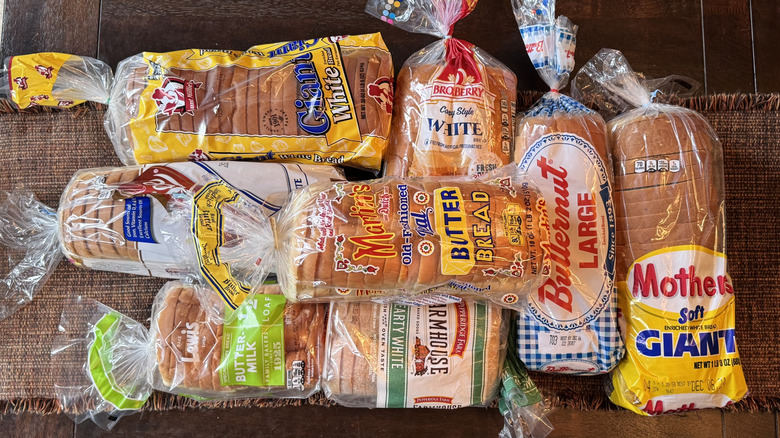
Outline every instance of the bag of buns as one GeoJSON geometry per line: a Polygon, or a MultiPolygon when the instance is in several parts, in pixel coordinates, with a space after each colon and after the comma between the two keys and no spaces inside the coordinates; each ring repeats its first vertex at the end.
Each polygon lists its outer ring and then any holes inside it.
{"type": "Polygon", "coordinates": [[[513,0],[514,11],[527,52],[538,73],[551,89],[518,121],[514,149],[514,160],[536,183],[547,203],[550,239],[551,275],[528,299],[527,307],[518,320],[520,358],[530,370],[574,374],[602,374],[615,367],[625,352],[617,323],[617,298],[614,292],[615,258],[615,220],[612,195],[611,157],[607,145],[606,124],[600,115],[559,91],[566,86],[574,64],[577,26],[564,16],[555,17],[555,1],[513,0]]]}
{"type": "Polygon", "coordinates": [[[325,343],[327,305],[287,303],[276,285],[263,285],[235,311],[227,309],[217,294],[209,288],[174,281],[166,283],[155,298],[149,331],[139,323],[93,300],[80,297],[67,300],[52,348],[51,361],[56,394],[64,411],[78,422],[91,417],[100,427],[111,428],[121,416],[140,410],[153,389],[203,400],[219,400],[261,398],[306,398],[318,391],[325,343]]]}
{"type": "Polygon", "coordinates": [[[220,238],[227,233],[219,227],[233,226],[226,215],[237,210],[240,218],[244,202],[239,194],[220,181],[205,184],[186,201],[178,214],[182,218],[192,218],[192,236],[180,244],[195,250],[201,278],[236,305],[251,291],[254,280],[248,280],[235,266],[251,267],[254,262],[260,272],[275,272],[284,293],[291,301],[308,301],[394,299],[449,294],[459,297],[480,297],[511,308],[517,308],[520,299],[542,281],[547,270],[546,233],[543,224],[547,216],[544,200],[513,166],[507,166],[476,180],[470,177],[389,178],[359,182],[318,182],[294,193],[280,214],[269,220],[262,218],[244,223],[237,239],[248,238],[247,252],[234,250],[229,242],[220,238]]]}
{"type": "Polygon", "coordinates": [[[387,154],[386,175],[406,176],[481,175],[511,161],[511,147],[517,89],[516,75],[499,61],[474,45],[451,36],[455,23],[469,14],[476,7],[477,0],[434,0],[389,2],[382,0],[369,0],[365,11],[392,25],[408,31],[429,34],[441,38],[414,54],[406,61],[398,74],[396,85],[396,105],[394,111],[390,144],[387,154]]]}
{"type": "Polygon", "coordinates": [[[12,57],[7,60],[6,74],[12,99],[21,107],[32,105],[71,106],[84,100],[107,103],[105,126],[121,161],[127,165],[194,160],[236,159],[343,165],[379,171],[389,135],[393,93],[393,61],[380,35],[376,34],[312,39],[254,46],[245,51],[191,49],[164,53],[144,52],[121,61],[113,78],[109,67],[96,59],[56,53],[42,53],[12,57]]]}
{"type": "Polygon", "coordinates": [[[457,303],[422,306],[408,306],[401,304],[388,304],[333,302],[330,308],[324,370],[322,380],[324,392],[328,398],[348,407],[405,408],[429,408],[452,409],[470,406],[486,406],[496,397],[506,350],[508,319],[500,308],[478,301],[463,300],[457,303]]]}
{"type": "MultiPolygon", "coordinates": [[[[25,255],[0,284],[0,319],[4,318],[29,301],[57,266],[63,255],[74,264],[90,269],[168,278],[179,278],[196,273],[191,269],[198,264],[191,254],[179,252],[176,247],[168,243],[173,237],[184,238],[190,235],[190,221],[172,217],[172,208],[187,190],[195,189],[203,178],[223,180],[244,196],[254,215],[271,217],[281,209],[291,191],[317,181],[344,180],[341,173],[336,167],[277,163],[226,162],[188,162],[127,167],[86,169],[77,172],[65,188],[58,209],[54,210],[38,202],[32,194],[19,191],[11,193],[0,207],[0,243],[25,255]]],[[[236,251],[240,242],[228,235],[228,242],[236,251]]],[[[235,220],[228,223],[237,226],[242,222],[235,220]]],[[[245,262],[252,267],[253,259],[245,262]]],[[[242,216],[243,221],[254,219],[242,216]]]]}
{"type": "Polygon", "coordinates": [[[610,399],[616,404],[643,415],[653,415],[728,405],[741,399],[747,390],[736,342],[734,285],[727,272],[724,235],[725,231],[724,182],[722,147],[714,130],[703,116],[692,110],[658,102],[660,95],[668,93],[680,77],[672,77],[661,80],[640,80],[619,51],[603,49],[583,67],[576,77],[575,88],[587,99],[593,100],[602,108],[624,112],[609,121],[608,130],[614,163],[615,187],[615,209],[618,227],[617,242],[617,287],[622,326],[627,352],[626,357],[612,374],[610,399]]]}

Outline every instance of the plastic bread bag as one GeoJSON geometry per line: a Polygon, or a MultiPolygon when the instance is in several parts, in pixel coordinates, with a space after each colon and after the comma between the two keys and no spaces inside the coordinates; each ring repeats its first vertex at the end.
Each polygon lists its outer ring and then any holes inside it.
{"type": "Polygon", "coordinates": [[[0,98],[9,98],[21,108],[36,106],[70,107],[88,101],[108,103],[110,96],[110,89],[113,82],[113,74],[109,66],[94,58],[58,53],[38,53],[28,55],[7,57],[0,72],[0,98]]]}
{"type": "Polygon", "coordinates": [[[500,372],[506,353],[507,317],[499,307],[476,301],[464,300],[457,303],[426,306],[408,306],[400,304],[333,302],[330,309],[323,388],[328,398],[348,407],[393,408],[428,408],[451,409],[470,406],[483,406],[492,403],[500,383],[500,372]]]}
{"type": "MultiPolygon", "coordinates": [[[[547,416],[552,412],[549,401],[542,394],[531,379],[525,366],[515,354],[508,354],[501,373],[501,389],[497,407],[504,418],[504,426],[499,434],[499,438],[544,438],[554,429],[547,416]]],[[[516,324],[512,324],[508,334],[508,351],[514,351],[517,347],[516,324]]]]}
{"type": "Polygon", "coordinates": [[[79,424],[88,418],[104,429],[111,429],[121,417],[140,411],[153,390],[148,380],[148,372],[153,363],[153,353],[146,328],[141,324],[96,301],[82,297],[72,297],[66,300],[59,325],[59,332],[54,339],[51,352],[51,369],[55,393],[63,412],[79,424]]]}
{"type": "Polygon", "coordinates": [[[602,374],[614,368],[625,353],[617,322],[617,297],[614,291],[616,226],[612,193],[612,167],[605,122],[600,115],[559,91],[565,87],[574,64],[577,27],[564,16],[555,18],[555,1],[513,0],[513,7],[528,54],[540,75],[551,89],[518,121],[514,160],[535,182],[548,203],[550,235],[551,276],[535,293],[529,295],[527,308],[519,317],[519,356],[530,370],[574,374],[602,374]]]}
{"type": "Polygon", "coordinates": [[[747,390],[736,342],[734,285],[727,271],[725,244],[724,176],[722,148],[716,133],[704,117],[692,110],[651,101],[654,92],[638,79],[621,53],[604,48],[577,74],[577,83],[588,84],[587,94],[602,100],[624,101],[634,108],[611,120],[608,129],[614,160],[615,182],[615,208],[619,232],[617,236],[617,287],[627,354],[611,376],[610,399],[616,404],[644,415],[653,415],[728,405],[741,399],[747,390]]]}
{"type": "MultiPolygon", "coordinates": [[[[187,238],[190,234],[190,220],[180,220],[172,213],[182,194],[196,186],[203,180],[222,180],[240,192],[256,216],[272,216],[281,209],[291,191],[317,181],[343,181],[343,175],[335,167],[276,163],[227,162],[191,162],[112,168],[85,169],[77,172],[63,191],[58,210],[54,210],[37,201],[32,194],[21,191],[10,192],[0,208],[0,243],[25,255],[0,282],[0,319],[7,317],[19,307],[29,302],[56,267],[64,254],[71,263],[91,269],[167,278],[178,278],[196,273],[191,270],[197,264],[193,252],[188,258],[171,243],[172,237],[187,238]]],[[[246,268],[254,272],[254,257],[246,268]]],[[[234,248],[239,248],[238,241],[232,241],[234,248]]],[[[254,220],[241,215],[241,220],[254,220]]],[[[233,226],[241,226],[239,220],[233,226]]]]}
{"type": "Polygon", "coordinates": [[[469,14],[476,7],[477,0],[431,0],[390,2],[382,0],[369,0],[365,11],[392,25],[410,32],[429,34],[441,38],[412,55],[401,68],[396,81],[396,100],[385,174],[395,176],[480,175],[510,162],[517,88],[516,75],[498,60],[472,44],[451,36],[455,23],[469,14]]]}
{"type": "MultiPolygon", "coordinates": [[[[119,62],[113,83],[106,83],[99,102],[109,102],[104,124],[121,161],[127,165],[196,160],[237,159],[343,165],[379,172],[390,129],[393,94],[393,61],[379,33],[366,35],[320,38],[254,46],[245,51],[207,50],[194,49],[162,53],[144,52],[119,62]]],[[[65,55],[44,53],[11,58],[13,98],[19,106],[25,106],[30,98],[15,81],[21,76],[38,75],[24,64],[18,74],[16,66],[29,57],[52,67],[49,82],[59,83],[57,63],[65,55]]]]}
{"type": "Polygon", "coordinates": [[[65,305],[60,331],[51,350],[57,397],[66,412],[79,422],[91,417],[99,426],[110,428],[119,417],[140,410],[152,389],[202,400],[223,400],[249,398],[306,398],[318,391],[326,331],[327,305],[288,304],[275,285],[263,286],[236,311],[227,311],[216,293],[205,287],[174,281],[163,286],[153,304],[150,329],[95,301],[79,298],[65,305]]]}
{"type": "MultiPolygon", "coordinates": [[[[259,228],[242,230],[257,243],[255,258],[259,270],[275,272],[284,293],[292,301],[326,302],[330,300],[389,300],[448,295],[488,299],[507,308],[519,308],[520,299],[544,281],[548,268],[545,200],[514,166],[505,167],[476,181],[472,177],[389,178],[359,182],[314,183],[295,193],[276,218],[257,220],[259,228]],[[274,236],[265,243],[259,236],[274,236]]],[[[195,218],[193,238],[182,242],[181,247],[194,248],[199,255],[200,279],[225,295],[229,304],[235,305],[251,292],[251,282],[244,281],[222,254],[228,248],[215,237],[225,234],[219,227],[224,208],[241,209],[242,198],[226,185],[214,182],[193,193],[192,199],[215,200],[210,203],[188,201],[194,209],[181,211],[181,216],[195,218]]]]}

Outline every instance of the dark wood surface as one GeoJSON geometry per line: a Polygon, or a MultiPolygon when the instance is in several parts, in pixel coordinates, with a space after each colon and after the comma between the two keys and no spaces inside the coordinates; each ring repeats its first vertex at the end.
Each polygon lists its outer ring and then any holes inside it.
{"type": "MultiPolygon", "coordinates": [[[[364,33],[381,31],[392,53],[397,68],[413,53],[437,39],[429,35],[408,33],[381,22],[363,12],[364,0],[338,0],[314,2],[299,0],[133,0],[5,0],[5,23],[0,51],[3,56],[40,51],[61,51],[98,57],[115,67],[120,60],[142,51],[166,51],[192,47],[244,49],[256,44],[327,35],[364,33]]],[[[780,4],[777,0],[623,0],[618,4],[611,0],[559,1],[558,12],[568,16],[579,26],[576,60],[578,68],[604,46],[623,50],[634,69],[653,77],[677,74],[690,77],[702,83],[701,93],[780,91],[780,60],[777,55],[776,41],[780,4]]],[[[454,35],[475,44],[514,70],[521,89],[546,89],[523,52],[523,46],[508,0],[481,0],[472,14],[456,25],[454,35]]]]}
{"type": "MultiPolygon", "coordinates": [[[[59,51],[97,57],[115,67],[119,61],[141,51],[163,51],[194,47],[244,49],[256,44],[327,35],[382,32],[398,69],[408,56],[435,40],[433,36],[402,32],[363,13],[364,0],[334,0],[327,2],[263,0],[6,0],[0,52],[3,56],[41,51],[59,51]]],[[[654,77],[680,73],[702,83],[701,93],[734,92],[780,92],[780,60],[777,43],[780,3],[776,0],[622,0],[559,1],[558,12],[569,16],[578,26],[577,69],[603,46],[622,50],[635,69],[654,77]]],[[[199,410],[146,413],[123,418],[111,436],[194,436],[223,434],[228,430],[250,436],[409,436],[413,435],[496,436],[502,421],[496,410],[468,409],[458,411],[370,410],[305,406],[268,409],[199,410]]],[[[735,413],[713,410],[655,418],[643,418],[624,411],[587,412],[564,409],[553,412],[554,436],[778,436],[778,418],[775,412],[735,413]]],[[[475,11],[456,26],[454,36],[476,44],[516,72],[520,89],[546,89],[528,61],[508,0],[481,0],[475,11]]],[[[4,436],[99,436],[104,434],[88,421],[76,426],[64,415],[0,414],[0,433],[4,436]]]]}

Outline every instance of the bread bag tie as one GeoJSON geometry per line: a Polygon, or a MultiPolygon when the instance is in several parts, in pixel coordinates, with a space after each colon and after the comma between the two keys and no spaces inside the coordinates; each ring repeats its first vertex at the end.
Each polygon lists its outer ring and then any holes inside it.
{"type": "Polygon", "coordinates": [[[579,93],[610,113],[621,113],[609,121],[608,130],[614,163],[615,187],[615,210],[618,224],[616,281],[621,327],[626,344],[626,357],[611,374],[609,397],[616,404],[642,415],[656,415],[725,406],[740,400],[747,392],[737,341],[735,308],[736,288],[728,273],[725,240],[725,197],[722,147],[713,128],[701,114],[679,106],[651,101],[651,93],[669,96],[678,90],[689,91],[693,82],[678,76],[656,80],[643,79],[633,71],[621,52],[604,48],[577,73],[575,83],[579,93]]]}
{"type": "Polygon", "coordinates": [[[514,161],[538,186],[548,205],[552,262],[550,278],[528,297],[528,305],[518,319],[519,356],[530,370],[571,374],[604,374],[615,366],[623,355],[624,349],[617,323],[617,298],[614,292],[616,224],[612,194],[612,163],[607,145],[606,124],[600,115],[560,91],[567,83],[574,64],[577,26],[564,16],[555,17],[555,1],[514,0],[512,4],[528,56],[542,79],[551,88],[518,121],[514,149],[514,161]]]}

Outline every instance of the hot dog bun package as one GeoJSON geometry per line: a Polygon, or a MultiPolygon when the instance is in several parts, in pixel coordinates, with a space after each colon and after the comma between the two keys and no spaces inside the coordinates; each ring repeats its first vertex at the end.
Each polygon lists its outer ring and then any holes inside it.
{"type": "Polygon", "coordinates": [[[196,190],[178,214],[192,220],[192,236],[181,242],[181,247],[189,249],[198,261],[199,279],[209,284],[233,306],[238,305],[250,293],[256,280],[247,281],[244,277],[258,278],[258,272],[274,272],[285,295],[292,301],[326,302],[330,300],[385,300],[452,296],[482,298],[510,308],[518,308],[520,300],[546,277],[548,259],[545,247],[548,238],[543,224],[547,214],[545,204],[535,188],[511,165],[476,180],[470,177],[390,178],[358,182],[317,182],[295,192],[279,214],[270,219],[248,212],[250,203],[224,183],[215,181],[196,190]],[[228,239],[227,226],[239,233],[228,239]]]}
{"type": "Polygon", "coordinates": [[[345,165],[379,172],[389,133],[393,95],[393,69],[391,57],[379,33],[364,35],[312,39],[254,46],[245,51],[191,49],[165,53],[144,52],[121,61],[112,80],[108,66],[95,59],[55,53],[42,53],[8,58],[6,70],[13,100],[21,107],[32,105],[70,105],[85,99],[108,104],[105,126],[119,157],[125,165],[196,160],[235,159],[345,165]]]}
{"type": "MultiPolygon", "coordinates": [[[[25,256],[4,279],[4,295],[0,295],[0,317],[7,316],[20,306],[29,302],[57,265],[63,255],[74,264],[91,269],[167,278],[181,278],[196,273],[197,263],[194,254],[179,251],[172,239],[187,239],[191,234],[191,220],[182,220],[172,212],[182,196],[207,181],[216,180],[222,181],[244,197],[256,216],[272,216],[282,208],[291,191],[317,181],[343,180],[343,174],[335,167],[281,163],[262,163],[231,161],[189,162],[81,170],[75,174],[64,190],[57,211],[37,202],[31,193],[11,192],[0,208],[0,243],[23,252],[25,256]]],[[[243,246],[233,237],[238,233],[230,227],[254,218],[242,216],[242,220],[228,221],[227,241],[235,252],[243,246]]],[[[253,259],[245,262],[254,269],[253,259]]]]}
{"type": "Polygon", "coordinates": [[[614,108],[633,108],[610,120],[608,130],[614,163],[615,185],[615,212],[619,231],[617,235],[617,288],[627,354],[612,374],[610,398],[614,403],[643,415],[653,415],[728,405],[741,399],[747,390],[736,342],[735,321],[735,287],[728,273],[725,249],[725,221],[723,155],[718,137],[706,119],[697,112],[677,106],[655,102],[657,81],[641,81],[621,53],[615,50],[603,49],[581,69],[576,78],[576,89],[586,97],[614,108]]]}
{"type": "Polygon", "coordinates": [[[559,91],[566,86],[574,64],[577,26],[564,16],[555,17],[555,1],[539,2],[531,0],[513,0],[513,6],[527,52],[539,74],[551,89],[518,120],[514,149],[514,161],[537,185],[546,201],[549,218],[551,273],[546,282],[528,296],[528,304],[518,321],[519,356],[530,370],[574,374],[602,374],[613,368],[623,356],[624,349],[617,323],[617,297],[614,292],[616,223],[612,193],[612,168],[605,123],[600,115],[559,91]]]}
{"type": "Polygon", "coordinates": [[[163,286],[154,301],[149,331],[139,323],[93,300],[79,297],[68,300],[62,315],[60,329],[52,348],[52,361],[56,392],[63,409],[79,421],[89,418],[108,429],[122,416],[141,409],[152,389],[207,400],[221,400],[251,398],[306,398],[319,390],[326,326],[327,305],[287,303],[275,285],[262,286],[235,311],[226,308],[220,297],[209,288],[173,281],[163,286]]]}
{"type": "Polygon", "coordinates": [[[395,106],[385,174],[395,176],[480,175],[510,162],[517,87],[515,74],[495,58],[466,41],[451,37],[455,23],[469,14],[476,7],[477,0],[400,1],[370,0],[365,11],[389,24],[411,32],[430,34],[442,38],[413,54],[404,64],[397,77],[395,106]]]}
{"type": "Polygon", "coordinates": [[[352,407],[453,409],[462,407],[488,405],[495,398],[500,382],[501,372],[506,352],[507,319],[501,308],[478,301],[465,300],[455,303],[421,306],[411,306],[396,304],[333,302],[330,308],[323,386],[326,395],[340,404],[352,407]]]}

